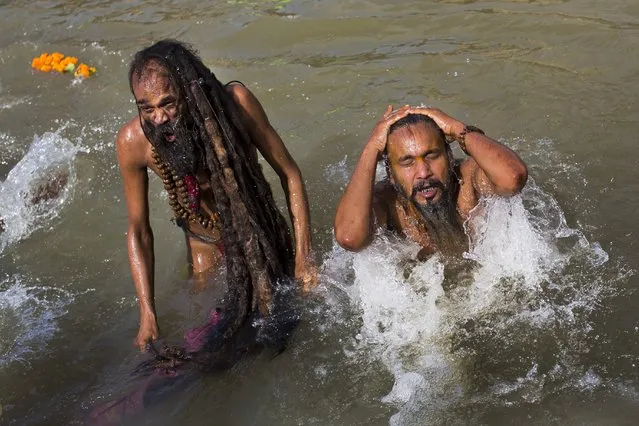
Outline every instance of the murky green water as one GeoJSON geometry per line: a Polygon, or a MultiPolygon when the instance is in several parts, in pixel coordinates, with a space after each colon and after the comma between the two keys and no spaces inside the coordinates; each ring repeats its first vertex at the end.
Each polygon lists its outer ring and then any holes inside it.
{"type": "MultiPolygon", "coordinates": [[[[639,169],[636,153],[639,4],[629,0],[457,1],[211,1],[125,1],[0,1],[0,181],[7,179],[0,211],[12,211],[7,197],[30,175],[24,174],[9,187],[8,173],[21,161],[37,176],[39,163],[26,153],[34,138],[51,149],[67,140],[78,152],[71,155],[73,181],[67,198],[49,214],[18,216],[10,224],[14,232],[2,242],[0,257],[0,394],[1,424],[71,424],[79,422],[92,406],[120,393],[140,357],[131,346],[137,330],[137,310],[125,248],[126,215],[113,144],[118,128],[135,113],[125,74],[132,53],[160,38],[173,37],[192,43],[221,80],[240,79],[256,94],[302,170],[309,191],[317,259],[322,266],[322,284],[306,308],[305,320],[286,352],[273,360],[257,356],[220,375],[202,378],[131,424],[331,424],[634,424],[638,411],[639,325],[635,275],[639,169]],[[395,259],[380,247],[353,258],[333,248],[332,225],[335,206],[368,133],[386,105],[425,102],[478,126],[518,151],[531,168],[531,190],[513,204],[495,206],[497,213],[512,212],[486,228],[494,247],[481,245],[474,254],[483,266],[471,273],[468,293],[448,292],[445,261],[417,267],[408,283],[446,289],[436,303],[418,291],[403,295],[403,285],[393,286],[397,271],[384,269],[377,259],[395,259]],[[98,68],[97,75],[76,85],[69,76],[34,73],[29,66],[32,58],[47,50],[73,55],[98,68]],[[411,390],[406,398],[391,395],[393,387],[411,390]],[[498,253],[522,253],[520,257],[502,260],[498,253]],[[510,233],[502,237],[500,223],[509,223],[510,233]]],[[[156,295],[162,331],[169,338],[177,338],[194,313],[186,284],[184,237],[169,221],[170,212],[157,179],[151,185],[152,219],[156,244],[156,295]]],[[[284,199],[273,171],[265,169],[281,204],[284,199]]]]}

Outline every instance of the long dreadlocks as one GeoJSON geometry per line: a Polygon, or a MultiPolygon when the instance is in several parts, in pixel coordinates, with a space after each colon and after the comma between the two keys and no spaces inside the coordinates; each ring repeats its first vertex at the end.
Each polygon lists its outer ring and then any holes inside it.
{"type": "MultiPolygon", "coordinates": [[[[226,257],[228,289],[227,308],[223,314],[226,327],[222,341],[227,339],[237,332],[252,313],[262,317],[271,315],[278,286],[292,274],[293,254],[288,226],[275,204],[270,188],[262,172],[249,134],[241,121],[237,105],[212,72],[208,69],[190,46],[174,40],[163,40],[137,53],[130,66],[129,81],[132,87],[134,77],[139,79],[148,65],[154,63],[165,69],[171,82],[177,90],[184,106],[181,112],[191,128],[188,133],[196,153],[196,164],[209,174],[220,231],[226,257]]],[[[189,219],[189,212],[176,201],[179,197],[170,191],[184,192],[189,183],[184,173],[170,173],[171,164],[159,155],[163,163],[158,168],[169,176],[164,183],[178,219],[189,219]]]]}

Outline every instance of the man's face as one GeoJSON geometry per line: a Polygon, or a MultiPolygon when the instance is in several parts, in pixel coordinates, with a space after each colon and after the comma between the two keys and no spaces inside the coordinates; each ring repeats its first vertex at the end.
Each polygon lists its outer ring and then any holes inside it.
{"type": "Polygon", "coordinates": [[[388,139],[387,148],[391,183],[408,198],[420,207],[435,207],[444,199],[450,186],[450,173],[449,160],[445,144],[438,133],[432,126],[422,123],[418,123],[410,126],[400,128],[391,133],[388,139]]]}
{"type": "Polygon", "coordinates": [[[159,133],[157,136],[163,137],[161,142],[174,142],[176,138],[175,127],[180,117],[178,92],[171,82],[165,71],[161,68],[151,65],[143,70],[140,76],[134,75],[132,86],[137,105],[139,109],[140,117],[147,130],[151,130],[152,133],[159,133]]]}
{"type": "Polygon", "coordinates": [[[190,116],[186,112],[186,105],[180,101],[178,91],[170,79],[167,70],[158,65],[151,63],[142,72],[139,77],[135,74],[132,83],[133,92],[139,109],[141,124],[145,134],[164,162],[168,163],[177,174],[181,177],[194,174],[198,166],[199,153],[196,149],[190,116]]]}

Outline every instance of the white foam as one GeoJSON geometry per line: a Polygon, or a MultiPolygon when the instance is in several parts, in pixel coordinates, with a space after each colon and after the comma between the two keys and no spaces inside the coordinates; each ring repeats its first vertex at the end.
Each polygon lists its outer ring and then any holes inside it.
{"type": "Polygon", "coordinates": [[[19,98],[11,96],[3,96],[1,97],[0,98],[0,110],[6,109],[10,109],[16,106],[26,103],[30,101],[30,97],[19,98]]]}
{"type": "Polygon", "coordinates": [[[390,424],[418,424],[445,423],[451,405],[459,402],[476,374],[484,374],[488,383],[483,392],[464,402],[483,404],[533,402],[542,398],[545,384],[561,382],[560,387],[569,386],[576,390],[591,389],[599,385],[597,376],[579,363],[574,355],[591,329],[586,314],[596,308],[603,286],[597,272],[608,260],[608,256],[598,244],[591,244],[580,231],[568,227],[563,213],[555,200],[543,191],[531,180],[521,195],[507,199],[498,197],[482,200],[465,227],[472,236],[465,261],[444,259],[437,255],[422,263],[413,261],[418,248],[412,243],[380,235],[367,250],[352,255],[335,246],[323,265],[329,305],[342,302],[336,295],[344,293],[361,318],[361,323],[345,351],[356,363],[368,356],[379,360],[395,378],[394,386],[382,401],[395,406],[398,411],[390,420],[390,424]],[[551,336],[557,346],[556,353],[549,355],[537,349],[536,340],[551,336]],[[494,370],[482,372],[468,366],[487,356],[494,370]],[[554,367],[541,366],[554,359],[554,367]],[[519,352],[523,346],[530,351],[519,352]]]}
{"type": "Polygon", "coordinates": [[[45,133],[40,137],[36,135],[27,152],[21,160],[10,170],[5,181],[0,183],[0,216],[3,220],[5,229],[0,235],[0,253],[9,245],[26,237],[36,230],[48,225],[59,213],[72,196],[76,180],[75,167],[75,159],[78,149],[68,140],[62,137],[60,131],[53,133],[45,133]],[[55,178],[61,178],[66,182],[62,184],[57,196],[47,199],[34,200],[34,194],[47,182],[55,178]]]}

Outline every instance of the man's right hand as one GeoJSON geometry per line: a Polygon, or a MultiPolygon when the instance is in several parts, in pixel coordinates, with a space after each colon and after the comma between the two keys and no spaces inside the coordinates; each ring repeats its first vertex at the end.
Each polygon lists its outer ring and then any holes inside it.
{"type": "Polygon", "coordinates": [[[389,104],[385,112],[373,129],[366,147],[371,147],[381,154],[385,151],[388,138],[388,133],[389,129],[394,123],[408,115],[410,110],[410,106],[406,105],[396,110],[393,110],[392,105],[389,104]]]}
{"type": "Polygon", "coordinates": [[[155,318],[141,319],[139,331],[134,343],[139,349],[141,352],[145,352],[147,349],[147,344],[153,342],[159,338],[159,330],[157,322],[155,318]]]}

